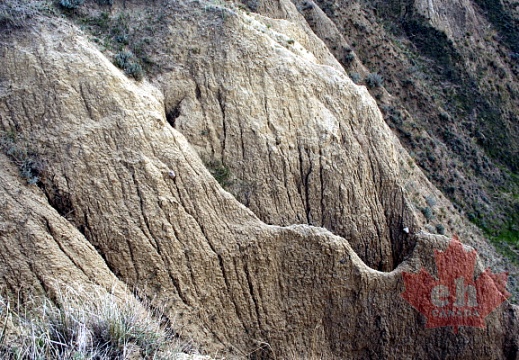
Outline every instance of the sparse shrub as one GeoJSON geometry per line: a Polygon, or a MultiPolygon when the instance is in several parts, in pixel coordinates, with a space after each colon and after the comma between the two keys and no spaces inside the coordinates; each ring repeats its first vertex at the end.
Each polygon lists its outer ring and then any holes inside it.
{"type": "Polygon", "coordinates": [[[127,65],[124,69],[126,73],[134,78],[138,81],[142,81],[144,74],[144,72],[141,65],[137,63],[134,62],[127,65]]]}
{"type": "Polygon", "coordinates": [[[0,147],[10,159],[14,163],[18,166],[20,176],[26,180],[28,184],[34,185],[40,181],[45,167],[43,161],[37,153],[30,149],[27,143],[15,131],[0,135],[0,147]]]}
{"type": "Polygon", "coordinates": [[[120,68],[124,70],[125,65],[134,59],[134,57],[133,53],[127,51],[125,52],[121,52],[115,55],[114,60],[115,65],[120,68]]]}
{"type": "Polygon", "coordinates": [[[421,209],[422,214],[423,214],[427,221],[429,221],[434,217],[432,209],[428,206],[421,209]]]}
{"type": "Polygon", "coordinates": [[[129,41],[128,36],[127,34],[123,34],[115,36],[115,41],[122,44],[127,45],[128,45],[129,41]]]}
{"type": "Polygon", "coordinates": [[[406,87],[413,86],[414,84],[414,80],[410,78],[405,78],[401,80],[401,82],[402,86],[406,87]]]}
{"type": "Polygon", "coordinates": [[[383,82],[383,77],[377,73],[371,73],[367,75],[365,81],[368,88],[374,88],[382,86],[383,82]]]}
{"type": "Polygon", "coordinates": [[[59,4],[62,7],[69,10],[73,10],[79,8],[84,2],[84,0],[60,0],[59,4]]]}
{"type": "Polygon", "coordinates": [[[97,0],[98,5],[107,5],[112,6],[113,4],[113,0],[97,0]]]}
{"type": "Polygon", "coordinates": [[[426,197],[426,202],[429,207],[433,208],[436,204],[436,199],[431,195],[426,197]]]}
{"type": "MultiPolygon", "coordinates": [[[[444,122],[451,121],[450,116],[447,112],[443,111],[440,111],[439,115],[438,116],[439,119],[444,122]]],[[[447,129],[446,131],[448,131],[447,129]]]]}
{"type": "Polygon", "coordinates": [[[445,228],[443,224],[436,224],[436,232],[441,235],[445,235],[445,228]]]}
{"type": "Polygon", "coordinates": [[[349,73],[349,76],[352,81],[356,84],[359,84],[361,82],[361,78],[360,74],[356,72],[351,72],[353,73],[349,73]]]}
{"type": "Polygon", "coordinates": [[[86,359],[125,359],[134,358],[157,359],[174,359],[181,351],[182,347],[174,336],[174,331],[162,325],[160,319],[153,317],[151,307],[130,297],[121,299],[109,294],[102,294],[95,291],[78,291],[68,290],[64,293],[58,294],[57,305],[46,299],[36,298],[25,308],[13,311],[6,300],[0,297],[0,312],[4,327],[0,341],[0,358],[5,359],[63,359],[67,360],[86,359]],[[5,326],[9,321],[10,327],[5,326]]]}
{"type": "Polygon", "coordinates": [[[41,180],[39,175],[43,169],[43,165],[39,159],[34,155],[28,155],[21,163],[19,166],[21,176],[26,179],[28,184],[33,185],[37,184],[41,180]]]}
{"type": "Polygon", "coordinates": [[[216,160],[213,160],[206,163],[206,166],[213,176],[218,182],[222,187],[228,187],[231,183],[230,179],[231,175],[230,169],[226,166],[220,161],[216,160]]]}
{"type": "Polygon", "coordinates": [[[354,53],[350,51],[343,57],[343,61],[345,65],[349,65],[353,62],[355,58],[355,54],[354,53]]]}
{"type": "Polygon", "coordinates": [[[124,51],[126,52],[121,52],[115,55],[114,62],[116,66],[124,70],[126,74],[134,78],[138,81],[143,80],[144,72],[141,65],[137,61],[133,53],[129,51],[124,51]]]}
{"type": "Polygon", "coordinates": [[[246,0],[245,3],[246,6],[253,12],[257,12],[259,8],[259,1],[257,0],[246,0]]]}
{"type": "Polygon", "coordinates": [[[34,2],[15,0],[4,0],[0,2],[0,28],[19,28],[24,26],[28,19],[34,16],[38,13],[38,3],[34,2]]]}
{"type": "Polygon", "coordinates": [[[389,116],[389,119],[391,123],[397,125],[395,126],[400,127],[403,123],[403,118],[402,114],[399,110],[395,109],[389,116]]]}

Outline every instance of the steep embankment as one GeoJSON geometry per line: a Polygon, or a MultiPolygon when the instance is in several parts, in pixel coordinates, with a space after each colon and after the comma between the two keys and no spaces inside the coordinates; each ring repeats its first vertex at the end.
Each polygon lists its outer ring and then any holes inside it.
{"type": "MultiPolygon", "coordinates": [[[[415,272],[423,266],[434,275],[433,250],[446,248],[446,237],[417,234],[426,221],[410,200],[422,203],[431,195],[451,222],[446,231],[463,231],[462,239],[485,246],[413,163],[382,118],[375,103],[364,88],[356,86],[308,28],[296,22],[266,18],[212,4],[166,2],[155,10],[162,13],[160,35],[147,45],[155,49],[150,56],[155,63],[149,81],[139,83],[126,77],[78,29],[61,19],[39,18],[24,30],[1,35],[0,116],[3,139],[0,223],[2,246],[0,277],[7,292],[45,292],[50,295],[62,283],[109,289],[115,281],[139,288],[139,295],[165,306],[166,316],[173,321],[181,336],[191,338],[209,352],[276,358],[304,357],[349,358],[443,357],[447,354],[463,358],[504,358],[517,355],[518,309],[507,302],[487,317],[487,329],[464,328],[454,337],[450,328],[425,329],[424,318],[398,295],[404,291],[402,271],[415,272]],[[245,207],[221,187],[200,159],[205,158],[210,168],[249,208],[245,207]],[[320,228],[292,223],[322,224],[343,237],[320,228]]],[[[147,10],[136,5],[128,15],[135,25],[146,24],[147,10]]],[[[298,16],[292,4],[280,2],[286,12],[298,16]]]]}
{"type": "Polygon", "coordinates": [[[477,0],[471,1],[383,1],[371,0],[349,1],[322,0],[318,1],[295,1],[298,8],[315,31],[325,42],[354,80],[369,84],[369,73],[378,73],[383,79],[384,89],[378,87],[383,83],[375,83],[371,90],[385,116],[386,121],[398,135],[403,144],[427,175],[473,222],[477,224],[516,261],[519,236],[518,169],[519,151],[517,139],[519,135],[518,41],[519,23],[516,4],[509,2],[477,0]]]}

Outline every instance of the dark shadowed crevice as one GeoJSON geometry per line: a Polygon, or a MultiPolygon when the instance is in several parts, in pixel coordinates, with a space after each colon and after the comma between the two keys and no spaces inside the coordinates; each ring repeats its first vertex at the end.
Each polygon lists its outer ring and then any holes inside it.
{"type": "MultiPolygon", "coordinates": [[[[41,187],[48,200],[49,205],[54,209],[66,220],[82,234],[86,240],[90,243],[109,269],[117,277],[121,276],[117,268],[113,266],[95,240],[94,241],[95,235],[91,232],[86,212],[81,218],[76,215],[73,202],[69,194],[58,187],[50,178],[46,178],[41,187]]],[[[80,270],[82,268],[74,263],[80,270]]]]}
{"type": "Polygon", "coordinates": [[[258,349],[248,355],[249,360],[266,360],[275,359],[275,357],[270,347],[267,343],[261,343],[258,349]]]}
{"type": "Polygon", "coordinates": [[[196,84],[195,93],[196,98],[199,102],[200,101],[202,96],[201,95],[201,90],[198,84],[196,84]]]}
{"type": "Polygon", "coordinates": [[[169,124],[174,128],[175,128],[177,118],[181,115],[181,102],[175,106],[175,107],[168,111],[166,109],[166,119],[169,124]]]}
{"type": "Polygon", "coordinates": [[[415,226],[412,211],[409,207],[406,201],[403,190],[399,187],[395,187],[387,199],[387,203],[385,205],[385,211],[386,223],[390,231],[392,262],[393,263],[392,270],[399,266],[407,257],[411,255],[416,244],[416,238],[411,235],[415,230],[415,226]]]}
{"type": "MultiPolygon", "coordinates": [[[[74,212],[73,205],[69,195],[57,187],[50,179],[46,179],[41,187],[45,194],[48,200],[50,206],[56,210],[61,216],[69,221],[74,212]]],[[[77,228],[79,226],[74,226],[77,228]]]]}

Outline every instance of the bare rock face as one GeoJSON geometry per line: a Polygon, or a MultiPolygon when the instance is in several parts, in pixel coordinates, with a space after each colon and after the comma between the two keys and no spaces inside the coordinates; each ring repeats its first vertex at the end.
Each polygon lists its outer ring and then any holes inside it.
{"type": "Polygon", "coordinates": [[[36,188],[27,188],[17,170],[3,154],[1,160],[3,170],[0,174],[2,187],[1,196],[2,205],[0,234],[2,235],[1,261],[2,287],[13,295],[20,291],[23,295],[31,291],[49,291],[51,295],[60,285],[67,283],[95,283],[103,288],[120,283],[106,265],[101,256],[95,249],[72,224],[58,214],[56,210],[49,206],[47,198],[36,188]]]}
{"type": "Polygon", "coordinates": [[[187,59],[174,54],[163,58],[189,67],[189,74],[181,73],[181,69],[158,77],[165,96],[166,111],[171,124],[183,134],[207,162],[222,164],[230,173],[228,189],[266,223],[280,225],[303,223],[325,227],[348,238],[361,258],[374,268],[386,271],[393,269],[413,245],[401,230],[407,226],[415,231],[419,229],[407,204],[403,192],[404,183],[398,179],[400,170],[412,172],[407,163],[400,164],[398,159],[401,148],[381,118],[375,104],[364,88],[355,87],[338,64],[330,60],[322,47],[303,47],[319,40],[305,29],[285,20],[266,20],[259,16],[240,16],[230,13],[224,24],[217,17],[212,27],[181,22],[175,28],[184,30],[184,37],[177,42],[177,51],[196,41],[195,37],[206,37],[209,43],[187,59]],[[179,94],[178,78],[189,84],[179,94]],[[290,37],[278,32],[278,28],[289,28],[290,37]],[[226,44],[223,51],[214,51],[222,42],[226,44]],[[211,79],[207,78],[207,68],[212,68],[211,79]]]}
{"type": "MultiPolygon", "coordinates": [[[[455,335],[450,328],[426,329],[424,318],[398,295],[404,291],[402,272],[418,272],[422,267],[435,274],[434,249],[445,249],[446,237],[416,234],[425,225],[423,216],[410,205],[409,197],[433,194],[467,239],[479,244],[482,239],[470,230],[412,162],[388,127],[366,89],[353,84],[309,28],[219,7],[188,3],[169,7],[165,21],[167,32],[158,41],[165,70],[141,84],[127,78],[74,27],[62,20],[42,19],[29,30],[2,36],[0,79],[0,128],[3,134],[0,179],[1,284],[13,294],[20,290],[51,293],[61,282],[106,288],[118,282],[140,289],[140,295],[166,307],[167,316],[174,321],[181,336],[192,338],[208,352],[255,358],[438,358],[503,359],[518,356],[518,308],[506,302],[486,318],[486,329],[463,328],[455,335]],[[237,197],[224,190],[202,162],[224,166],[230,173],[221,180],[237,197]]],[[[291,4],[280,3],[280,9],[299,17],[291,4]]]]}

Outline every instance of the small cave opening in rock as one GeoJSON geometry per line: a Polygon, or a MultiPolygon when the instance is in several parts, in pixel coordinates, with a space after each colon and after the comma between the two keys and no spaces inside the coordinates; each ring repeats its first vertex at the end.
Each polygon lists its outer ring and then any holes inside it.
{"type": "Polygon", "coordinates": [[[74,210],[72,202],[69,195],[62,190],[57,187],[54,183],[45,179],[41,186],[40,186],[44,192],[51,207],[55,209],[62,217],[70,221],[71,217],[73,216],[74,210]]]}
{"type": "Polygon", "coordinates": [[[166,108],[166,119],[169,124],[175,129],[176,121],[181,114],[180,103],[168,111],[166,108]]]}

